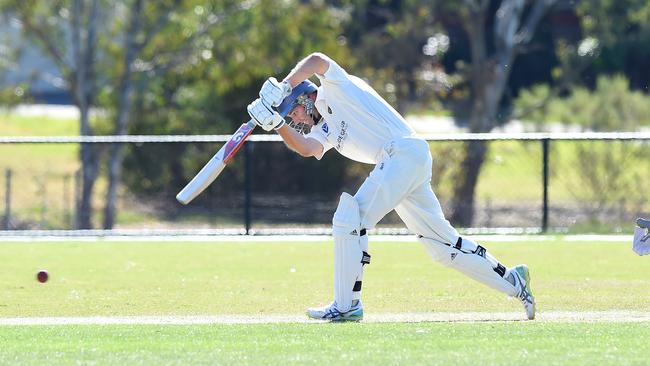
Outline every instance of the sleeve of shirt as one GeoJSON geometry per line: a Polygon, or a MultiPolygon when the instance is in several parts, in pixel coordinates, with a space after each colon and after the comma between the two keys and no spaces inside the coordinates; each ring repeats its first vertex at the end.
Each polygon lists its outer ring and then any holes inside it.
{"type": "Polygon", "coordinates": [[[349,76],[345,70],[333,60],[328,57],[324,55],[323,56],[329,65],[327,70],[324,75],[316,74],[319,79],[322,83],[328,83],[337,84],[346,82],[349,80],[349,76]]]}
{"type": "Polygon", "coordinates": [[[311,132],[304,136],[307,138],[311,138],[319,142],[323,147],[322,153],[314,157],[318,160],[321,160],[325,153],[334,146],[327,140],[325,135],[321,129],[321,124],[313,127],[311,132]]]}

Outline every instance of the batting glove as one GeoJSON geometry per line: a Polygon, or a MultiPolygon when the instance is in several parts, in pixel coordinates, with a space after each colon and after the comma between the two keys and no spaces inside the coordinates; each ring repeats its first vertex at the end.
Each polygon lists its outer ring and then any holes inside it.
{"type": "Polygon", "coordinates": [[[269,105],[275,107],[279,106],[282,102],[286,96],[288,96],[291,92],[292,88],[287,81],[279,82],[273,77],[269,77],[263,85],[259,93],[260,97],[269,105]]]}
{"type": "Polygon", "coordinates": [[[279,129],[285,122],[283,117],[276,111],[271,107],[266,104],[264,100],[259,98],[248,105],[247,109],[248,113],[255,123],[259,126],[266,131],[270,131],[275,129],[279,129]]]}

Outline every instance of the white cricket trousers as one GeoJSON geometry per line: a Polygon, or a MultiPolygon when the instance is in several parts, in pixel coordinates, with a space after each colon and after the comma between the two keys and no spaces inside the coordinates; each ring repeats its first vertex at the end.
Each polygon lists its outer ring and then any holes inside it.
{"type": "Polygon", "coordinates": [[[427,142],[415,137],[396,139],[385,146],[382,158],[354,196],[358,203],[362,228],[371,229],[388,213],[394,209],[410,230],[418,235],[418,239],[426,248],[432,258],[442,264],[456,269],[476,280],[494,289],[512,296],[516,295],[518,290],[508,281],[509,269],[500,263],[480,245],[468,238],[460,238],[459,234],[445,218],[439,202],[430,185],[432,173],[432,159],[427,142]]]}
{"type": "Polygon", "coordinates": [[[459,239],[459,234],[445,218],[439,202],[430,185],[432,174],[432,159],[427,141],[413,137],[407,137],[392,141],[385,145],[382,159],[378,162],[373,170],[354,196],[360,206],[361,228],[372,229],[387,214],[394,209],[410,230],[416,234],[453,245],[459,239]]]}

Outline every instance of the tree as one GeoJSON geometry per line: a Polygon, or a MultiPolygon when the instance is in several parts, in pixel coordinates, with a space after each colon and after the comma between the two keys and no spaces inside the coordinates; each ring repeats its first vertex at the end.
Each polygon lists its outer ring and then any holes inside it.
{"type": "MultiPolygon", "coordinates": [[[[234,13],[208,32],[209,46],[193,57],[197,61],[171,69],[150,81],[147,88],[134,95],[134,116],[139,122],[131,126],[130,133],[137,134],[169,133],[174,134],[228,134],[247,119],[246,105],[256,98],[260,87],[268,76],[283,77],[300,59],[315,51],[323,51],[346,65],[354,61],[339,38],[342,18],[335,11],[321,3],[258,1],[244,11],[234,13]]],[[[168,144],[164,146],[131,147],[126,154],[124,178],[127,186],[142,198],[154,199],[159,205],[165,205],[166,213],[174,213],[178,207],[173,197],[216,151],[214,144],[168,144]]],[[[296,187],[315,190],[326,184],[314,187],[305,183],[313,181],[314,174],[305,173],[302,167],[310,163],[305,159],[293,159],[285,165],[272,159],[275,154],[283,154],[286,149],[280,145],[256,147],[255,160],[257,168],[252,181],[274,181],[276,189],[287,191],[296,187]]],[[[193,202],[192,208],[199,208],[213,192],[238,192],[243,184],[244,170],[241,156],[230,162],[226,174],[232,176],[208,187],[208,192],[193,202]]],[[[321,164],[319,173],[326,177],[320,182],[328,182],[343,174],[340,169],[331,169],[332,174],[325,174],[328,169],[321,164]]],[[[341,162],[328,161],[323,164],[338,164],[341,162]]]]}
{"type": "Polygon", "coordinates": [[[590,65],[588,77],[590,87],[595,86],[598,74],[607,73],[607,74],[624,73],[629,81],[631,88],[643,90],[647,94],[650,90],[650,75],[647,71],[647,66],[650,62],[650,3],[646,0],[608,0],[604,1],[596,0],[583,0],[576,6],[576,11],[581,21],[581,26],[586,38],[591,39],[595,46],[595,61],[590,65]]]}
{"type": "MultiPolygon", "coordinates": [[[[504,96],[508,88],[513,64],[518,56],[523,53],[530,44],[540,21],[557,0],[466,0],[462,2],[436,1],[390,1],[368,0],[354,3],[354,15],[347,29],[354,49],[366,54],[370,48],[378,57],[368,57],[365,62],[373,68],[369,74],[379,90],[391,99],[391,90],[398,109],[404,114],[409,105],[426,105],[432,96],[425,94],[422,81],[433,84],[434,97],[446,98],[450,94],[467,94],[463,110],[469,110],[469,128],[471,132],[488,132],[505,120],[502,110],[504,96]],[[466,67],[461,67],[455,75],[447,75],[443,70],[441,57],[447,50],[454,55],[448,58],[462,59],[464,43],[452,42],[444,34],[438,33],[441,28],[454,32],[463,31],[467,41],[468,52],[466,67]],[[385,90],[375,76],[389,74],[385,79],[393,79],[390,90],[385,90]],[[456,86],[452,85],[452,80],[458,81],[456,86]],[[466,84],[468,91],[461,90],[466,84]]],[[[463,226],[470,225],[473,217],[475,188],[487,149],[484,142],[471,141],[465,145],[465,153],[456,182],[451,220],[463,226]]]]}
{"type": "MultiPolygon", "coordinates": [[[[74,0],[70,1],[60,0],[48,2],[33,0],[6,0],[2,7],[3,12],[15,15],[22,24],[24,34],[38,45],[46,55],[52,59],[65,79],[72,94],[74,102],[80,113],[80,136],[94,136],[94,129],[90,121],[90,111],[96,102],[98,86],[95,60],[97,56],[97,27],[101,25],[100,8],[100,0],[74,0]]],[[[77,209],[76,228],[87,229],[91,228],[92,202],[93,189],[99,170],[98,151],[95,145],[82,143],[80,149],[80,156],[82,175],[82,190],[77,209]]]]}
{"type": "MultiPolygon", "coordinates": [[[[132,96],[136,75],[141,87],[145,87],[147,78],[155,77],[173,68],[191,62],[197,47],[196,40],[204,36],[211,27],[225,18],[227,14],[213,12],[215,8],[230,9],[236,1],[212,1],[208,3],[190,0],[168,0],[164,1],[126,0],[117,3],[100,0],[59,0],[48,2],[35,0],[21,1],[6,0],[2,8],[5,13],[15,14],[23,24],[23,32],[40,46],[46,55],[53,60],[66,80],[80,114],[80,136],[91,136],[97,133],[97,126],[92,125],[89,117],[91,108],[100,105],[114,114],[114,125],[105,129],[116,135],[125,135],[128,131],[132,96]]],[[[92,201],[94,185],[99,173],[101,150],[95,145],[82,142],[80,152],[83,173],[82,192],[77,210],[78,216],[76,228],[87,229],[92,227],[92,201]]],[[[104,228],[110,229],[114,225],[117,187],[121,179],[121,166],[123,158],[123,144],[114,144],[109,148],[108,165],[108,186],[104,212],[104,228]]]]}
{"type": "Polygon", "coordinates": [[[14,80],[10,80],[9,75],[19,67],[17,61],[20,58],[22,49],[12,37],[12,28],[10,16],[0,13],[0,21],[9,25],[3,34],[0,34],[0,107],[11,107],[23,101],[27,98],[26,93],[27,86],[14,80]]]}
{"type": "MultiPolygon", "coordinates": [[[[534,0],[528,7],[524,0],[502,0],[497,3],[487,0],[465,0],[462,5],[443,4],[442,9],[458,16],[467,35],[470,49],[470,59],[467,72],[467,80],[469,84],[471,110],[469,118],[469,131],[475,133],[489,132],[500,123],[500,108],[515,59],[531,41],[540,21],[556,0],[534,0]]],[[[487,147],[484,141],[470,141],[465,144],[465,155],[461,163],[461,174],[457,177],[453,205],[453,210],[450,220],[462,226],[470,226],[473,219],[475,189],[486,154],[487,147]]]]}
{"type": "Polygon", "coordinates": [[[343,38],[355,57],[354,73],[363,77],[389,102],[402,114],[414,109],[419,110],[430,102],[431,96],[424,93],[426,81],[421,76],[428,57],[423,51],[428,39],[435,36],[441,28],[431,2],[419,0],[399,1],[365,0],[346,3],[340,9],[348,9],[349,15],[345,23],[343,38]]]}
{"type": "MultiPolygon", "coordinates": [[[[117,75],[114,101],[115,117],[113,135],[124,135],[128,133],[130,119],[134,78],[139,77],[141,89],[145,87],[148,79],[155,78],[171,69],[183,66],[191,62],[197,52],[205,49],[202,42],[210,30],[238,10],[235,2],[223,1],[203,2],[175,0],[163,2],[148,2],[144,0],[135,0],[126,6],[129,13],[126,24],[119,27],[123,42],[121,46],[116,46],[117,52],[116,58],[121,60],[117,75]],[[185,30],[186,36],[173,36],[179,28],[185,30]],[[138,70],[138,64],[147,66],[138,70]],[[159,55],[170,55],[163,58],[159,55]]],[[[118,143],[111,146],[108,164],[108,186],[105,203],[103,227],[111,230],[115,224],[117,189],[121,181],[124,152],[124,144],[118,143]]]]}

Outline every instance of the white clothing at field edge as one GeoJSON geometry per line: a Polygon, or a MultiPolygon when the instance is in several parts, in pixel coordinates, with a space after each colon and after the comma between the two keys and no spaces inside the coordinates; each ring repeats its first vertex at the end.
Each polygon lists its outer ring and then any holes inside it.
{"type": "Polygon", "coordinates": [[[650,254],[650,230],[636,226],[633,241],[633,250],[639,255],[645,255],[650,254]]]}

